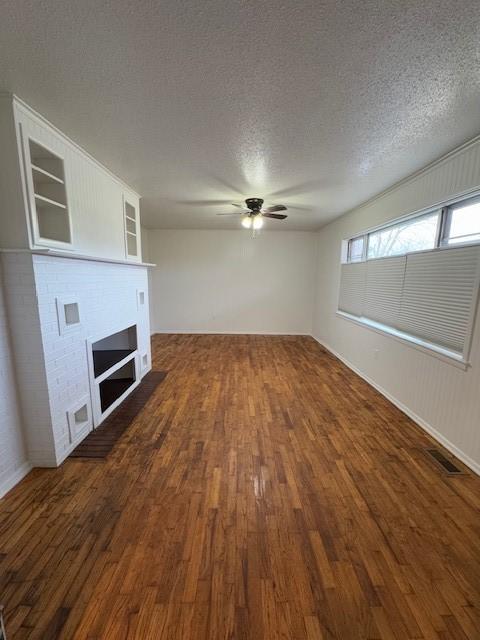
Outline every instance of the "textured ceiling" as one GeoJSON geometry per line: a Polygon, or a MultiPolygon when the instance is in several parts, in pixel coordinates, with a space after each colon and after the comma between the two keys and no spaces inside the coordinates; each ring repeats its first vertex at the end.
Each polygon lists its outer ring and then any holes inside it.
{"type": "Polygon", "coordinates": [[[269,228],[313,230],[480,132],[480,2],[476,0],[315,0],[258,2],[225,0],[113,0],[101,2],[90,0],[4,0],[0,7],[0,89],[15,92],[142,193],[142,221],[149,227],[238,228],[239,219],[218,217],[214,214],[235,209],[227,203],[254,196],[299,207],[291,210],[287,222],[268,221],[269,228]]]}

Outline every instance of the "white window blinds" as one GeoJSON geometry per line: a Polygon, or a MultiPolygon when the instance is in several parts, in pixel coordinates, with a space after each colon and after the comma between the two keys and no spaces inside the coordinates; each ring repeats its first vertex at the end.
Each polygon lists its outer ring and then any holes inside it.
{"type": "Polygon", "coordinates": [[[375,260],[367,262],[366,294],[363,314],[367,314],[370,319],[392,326],[398,321],[406,264],[406,256],[375,260]]]}
{"type": "Polygon", "coordinates": [[[463,353],[466,345],[472,318],[478,279],[478,269],[479,247],[467,247],[453,250],[431,252],[408,256],[399,321],[399,329],[415,336],[459,353],[463,353]]]}
{"type": "Polygon", "coordinates": [[[339,303],[339,309],[347,313],[357,316],[361,316],[364,304],[366,277],[366,262],[342,264],[339,303]]]}
{"type": "Polygon", "coordinates": [[[339,304],[339,309],[358,318],[384,325],[385,330],[393,329],[404,337],[416,339],[447,351],[460,358],[466,359],[477,302],[480,271],[480,247],[472,246],[409,254],[405,256],[342,265],[339,304]]]}

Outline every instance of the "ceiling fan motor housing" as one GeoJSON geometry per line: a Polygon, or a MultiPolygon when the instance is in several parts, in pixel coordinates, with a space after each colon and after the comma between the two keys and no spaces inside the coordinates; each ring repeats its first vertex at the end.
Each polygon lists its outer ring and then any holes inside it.
{"type": "Polygon", "coordinates": [[[245,200],[247,207],[254,213],[259,213],[263,204],[264,200],[260,198],[249,198],[245,200]]]}

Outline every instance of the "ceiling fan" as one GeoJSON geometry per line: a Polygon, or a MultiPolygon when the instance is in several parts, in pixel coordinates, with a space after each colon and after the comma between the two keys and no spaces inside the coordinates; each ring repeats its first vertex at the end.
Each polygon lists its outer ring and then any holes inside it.
{"type": "MultiPolygon", "coordinates": [[[[275,213],[277,212],[287,210],[287,207],[283,205],[275,205],[262,209],[262,207],[264,200],[261,198],[249,198],[245,200],[247,209],[242,211],[227,213],[222,213],[216,214],[222,216],[243,215],[242,224],[243,228],[257,230],[263,227],[263,218],[269,218],[283,220],[287,218],[287,215],[275,213]]],[[[235,206],[241,207],[242,206],[232,203],[235,206]]]]}

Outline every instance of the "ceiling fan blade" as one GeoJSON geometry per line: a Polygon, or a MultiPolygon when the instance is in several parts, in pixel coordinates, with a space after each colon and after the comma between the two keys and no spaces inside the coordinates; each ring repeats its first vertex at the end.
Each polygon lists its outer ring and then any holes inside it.
{"type": "Polygon", "coordinates": [[[311,212],[313,210],[312,207],[297,205],[291,204],[289,203],[288,207],[290,208],[288,209],[293,209],[301,211],[311,212]]]}
{"type": "Polygon", "coordinates": [[[225,206],[231,204],[229,200],[206,199],[204,200],[180,200],[174,201],[178,204],[183,204],[193,206],[207,206],[209,207],[214,206],[221,205],[225,206]]]}
{"type": "Polygon", "coordinates": [[[240,208],[245,209],[245,205],[244,204],[236,203],[229,203],[233,206],[240,208]]]}
{"type": "Polygon", "coordinates": [[[267,213],[270,213],[287,210],[287,207],[284,205],[274,205],[269,207],[263,210],[267,213]]]}
{"type": "Polygon", "coordinates": [[[266,213],[262,212],[262,216],[268,218],[283,220],[287,218],[288,216],[284,214],[266,213]]]}
{"type": "Polygon", "coordinates": [[[220,216],[233,216],[242,215],[248,213],[247,211],[233,211],[235,212],[222,213],[218,213],[215,215],[220,216]]]}

